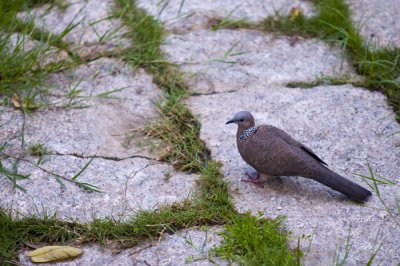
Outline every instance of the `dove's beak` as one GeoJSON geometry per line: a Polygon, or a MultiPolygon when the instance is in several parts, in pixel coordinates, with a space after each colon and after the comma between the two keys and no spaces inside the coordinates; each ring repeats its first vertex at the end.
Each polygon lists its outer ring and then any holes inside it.
{"type": "Polygon", "coordinates": [[[236,121],[233,119],[229,120],[227,123],[226,121],[226,125],[231,123],[235,123],[236,121]]]}

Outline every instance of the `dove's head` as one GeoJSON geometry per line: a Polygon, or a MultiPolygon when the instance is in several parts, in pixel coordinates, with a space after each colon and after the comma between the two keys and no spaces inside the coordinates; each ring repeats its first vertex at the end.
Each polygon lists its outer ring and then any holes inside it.
{"type": "Polygon", "coordinates": [[[239,111],[241,112],[237,112],[232,119],[225,123],[228,124],[233,123],[237,124],[240,128],[247,128],[251,127],[255,125],[254,120],[254,119],[251,113],[247,111],[239,111]]]}

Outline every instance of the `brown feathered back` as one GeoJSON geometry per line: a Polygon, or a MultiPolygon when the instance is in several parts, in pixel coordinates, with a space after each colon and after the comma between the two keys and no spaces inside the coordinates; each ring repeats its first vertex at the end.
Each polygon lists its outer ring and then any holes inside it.
{"type": "Polygon", "coordinates": [[[258,171],[266,174],[275,176],[290,175],[296,175],[312,177],[316,174],[314,168],[325,167],[322,165],[323,161],[314,154],[311,150],[295,140],[283,131],[275,127],[267,125],[260,125],[256,131],[244,141],[242,141],[237,137],[237,141],[239,152],[244,160],[258,171]]]}

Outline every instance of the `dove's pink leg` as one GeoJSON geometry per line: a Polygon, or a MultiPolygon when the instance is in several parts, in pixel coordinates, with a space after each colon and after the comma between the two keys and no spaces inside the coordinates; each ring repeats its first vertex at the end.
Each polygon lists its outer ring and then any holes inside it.
{"type": "Polygon", "coordinates": [[[262,180],[260,176],[260,173],[256,172],[256,175],[253,175],[246,172],[245,175],[249,178],[247,179],[241,179],[241,181],[248,182],[252,183],[260,187],[263,187],[263,183],[265,183],[265,180],[262,180]]]}

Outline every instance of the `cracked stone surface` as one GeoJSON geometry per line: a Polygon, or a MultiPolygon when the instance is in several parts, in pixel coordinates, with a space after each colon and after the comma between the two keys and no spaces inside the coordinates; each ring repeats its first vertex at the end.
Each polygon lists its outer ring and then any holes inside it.
{"type": "Polygon", "coordinates": [[[126,31],[119,19],[113,17],[114,1],[112,0],[97,1],[93,0],[68,0],[64,1],[67,6],[66,10],[61,10],[56,7],[49,9],[50,5],[45,5],[28,13],[21,13],[19,17],[34,16],[35,25],[56,34],[62,33],[68,26],[75,25],[75,27],[65,36],[64,40],[70,43],[79,50],[80,54],[84,50],[90,53],[99,50],[111,50],[115,48],[124,48],[128,47],[130,43],[128,39],[124,38],[123,35],[126,31]]]}
{"type": "MultiPolygon", "coordinates": [[[[154,161],[155,154],[150,153],[148,147],[137,144],[137,138],[133,139],[132,144],[126,147],[123,143],[127,133],[133,128],[137,128],[158,117],[153,101],[159,97],[161,92],[152,82],[152,78],[141,69],[134,70],[113,59],[102,58],[72,70],[55,74],[49,79],[49,85],[52,89],[51,95],[47,100],[51,107],[41,109],[23,116],[20,111],[2,107],[0,114],[2,125],[0,129],[0,142],[9,141],[7,152],[16,156],[21,152],[21,138],[23,134],[25,150],[36,143],[44,144],[49,154],[57,154],[45,157],[42,167],[49,171],[71,179],[88,161],[90,156],[97,157],[83,173],[79,180],[99,187],[104,193],[87,193],[74,184],[65,181],[63,188],[52,175],[21,161],[19,168],[20,174],[30,174],[29,179],[21,180],[18,184],[27,189],[26,193],[13,189],[12,183],[6,178],[1,178],[2,195],[0,207],[10,208],[23,214],[31,214],[41,216],[46,212],[51,213],[57,212],[61,219],[71,218],[86,221],[91,220],[93,216],[100,217],[126,217],[141,209],[154,209],[163,204],[169,204],[189,198],[194,190],[197,176],[174,171],[171,166],[154,161]],[[76,104],[68,108],[64,107],[71,101],[62,96],[73,89],[81,92],[73,100],[76,104]]],[[[4,165],[10,167],[10,161],[3,161],[4,165]]],[[[39,158],[29,158],[33,163],[39,158]]]]}
{"type": "MultiPolygon", "coordinates": [[[[55,105],[60,108],[41,109],[25,116],[25,140],[27,145],[42,143],[53,153],[68,154],[76,154],[84,156],[91,156],[95,155],[102,156],[123,158],[136,155],[142,155],[150,157],[154,157],[134,138],[129,146],[124,146],[124,141],[131,129],[141,127],[149,121],[158,117],[153,101],[160,97],[161,92],[152,82],[152,77],[140,69],[134,70],[120,62],[113,59],[102,58],[72,70],[52,75],[49,81],[49,85],[52,89],[53,95],[48,101],[50,105],[55,105]],[[61,107],[70,104],[70,99],[62,96],[74,89],[80,91],[79,95],[72,100],[71,108],[61,107]],[[116,90],[115,92],[108,94],[107,93],[116,90]]],[[[11,124],[22,125],[22,116],[17,110],[4,113],[14,112],[9,119],[3,120],[11,124]]]]}
{"type": "MultiPolygon", "coordinates": [[[[385,210],[375,193],[372,199],[363,206],[351,202],[342,195],[314,181],[299,177],[283,177],[279,180],[269,180],[262,188],[240,181],[246,171],[253,171],[240,157],[235,142],[236,126],[225,126],[225,122],[232,118],[236,111],[247,110],[252,112],[258,124],[269,124],[279,127],[312,149],[335,171],[366,187],[364,181],[353,173],[370,176],[367,165],[368,161],[373,170],[382,176],[396,182],[395,186],[385,185],[380,186],[381,195],[391,210],[395,210],[395,199],[400,197],[400,150],[397,146],[400,142],[400,126],[395,120],[395,116],[382,94],[346,85],[340,86],[320,87],[309,89],[292,89],[275,85],[270,87],[251,87],[230,93],[221,93],[212,95],[192,96],[188,101],[192,111],[199,117],[202,124],[201,137],[210,149],[213,157],[223,163],[223,172],[228,183],[238,211],[244,212],[249,210],[256,214],[260,209],[268,218],[287,214],[286,224],[288,229],[298,236],[311,234],[312,240],[309,252],[305,256],[304,261],[305,265],[330,265],[337,251],[343,256],[347,237],[351,226],[351,240],[352,246],[348,260],[349,265],[365,264],[381,242],[382,246],[374,262],[383,265],[392,265],[400,260],[399,247],[400,230],[385,210]]],[[[308,240],[302,240],[303,250],[307,250],[308,240]]],[[[298,241],[293,241],[294,247],[298,241]]]]}
{"type": "Polygon", "coordinates": [[[380,46],[391,46],[400,47],[400,22],[398,18],[398,15],[400,11],[400,1],[398,0],[377,1],[371,0],[347,0],[348,3],[353,14],[353,20],[355,24],[361,26],[361,33],[365,40],[376,44],[380,46]]]}
{"type": "Polygon", "coordinates": [[[200,1],[190,0],[186,1],[176,0],[163,1],[151,0],[137,0],[138,6],[164,23],[166,29],[181,33],[189,31],[199,30],[203,28],[210,27],[215,19],[225,19],[240,20],[242,19],[253,22],[259,22],[268,16],[275,15],[277,12],[284,15],[288,14],[293,7],[300,8],[306,16],[312,15],[313,8],[311,4],[300,0],[291,1],[285,0],[268,0],[264,1],[254,0],[213,0],[200,1]]]}
{"type": "MultiPolygon", "coordinates": [[[[216,245],[221,241],[221,237],[216,234],[220,231],[220,227],[211,227],[205,230],[196,229],[179,231],[172,235],[165,234],[162,239],[144,244],[131,249],[128,249],[114,255],[111,250],[106,249],[97,245],[90,245],[82,247],[84,252],[82,256],[72,261],[68,261],[48,264],[49,265],[65,266],[86,265],[136,265],[140,266],[151,265],[190,265],[197,266],[215,265],[211,260],[217,262],[219,266],[227,264],[215,258],[208,259],[208,252],[212,247],[216,245]]],[[[36,264],[30,262],[30,260],[25,255],[30,251],[25,251],[19,254],[20,263],[27,266],[36,264]]]]}
{"type": "Polygon", "coordinates": [[[353,72],[348,63],[343,57],[341,51],[330,47],[321,41],[312,39],[304,40],[296,40],[288,38],[278,38],[255,31],[243,30],[225,30],[211,31],[203,30],[182,35],[170,35],[162,47],[169,61],[180,65],[190,86],[194,93],[203,94],[232,91],[255,86],[268,86],[272,83],[278,83],[282,84],[293,81],[310,81],[322,75],[330,76],[342,73],[351,75],[353,72]]]}
{"type": "MultiPolygon", "coordinates": [[[[58,218],[67,220],[71,218],[81,221],[90,221],[95,217],[102,218],[106,217],[125,218],[134,215],[139,209],[149,210],[189,198],[195,190],[195,182],[197,175],[177,172],[169,165],[141,158],[135,158],[118,161],[96,158],[76,180],[80,182],[85,182],[99,187],[103,193],[88,193],[74,184],[63,180],[64,187],[58,183],[54,176],[24,162],[20,163],[19,170],[20,174],[30,174],[29,179],[22,180],[17,183],[28,191],[14,190],[12,183],[6,178],[0,178],[0,186],[2,190],[0,207],[4,209],[12,209],[22,214],[27,214],[42,217],[45,213],[49,214],[56,213],[58,218]]],[[[41,167],[53,173],[70,178],[80,171],[89,160],[70,156],[46,156],[41,167]]],[[[29,158],[29,161],[36,162],[38,158],[29,158]]],[[[8,161],[3,161],[3,162],[6,166],[8,161]]]]}

